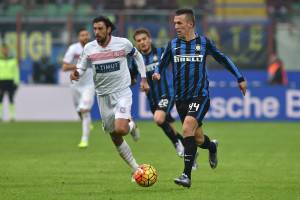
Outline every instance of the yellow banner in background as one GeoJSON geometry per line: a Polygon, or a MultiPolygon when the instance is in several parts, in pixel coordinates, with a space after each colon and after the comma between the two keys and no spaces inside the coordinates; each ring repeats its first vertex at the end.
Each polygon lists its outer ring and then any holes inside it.
{"type": "MultiPolygon", "coordinates": [[[[34,31],[29,33],[25,32],[21,32],[20,37],[20,57],[21,59],[25,59],[28,57],[35,61],[40,59],[44,56],[51,56],[52,52],[52,35],[50,31],[42,32],[38,31],[34,31]]],[[[17,50],[17,33],[15,32],[10,32],[12,31],[4,33],[4,41],[9,47],[13,54],[16,55],[17,53],[16,48],[17,50]]]]}

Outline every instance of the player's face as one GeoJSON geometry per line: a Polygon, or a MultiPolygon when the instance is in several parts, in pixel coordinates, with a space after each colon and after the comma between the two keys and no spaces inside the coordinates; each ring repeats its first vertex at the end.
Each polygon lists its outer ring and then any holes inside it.
{"type": "Polygon", "coordinates": [[[79,42],[84,45],[88,42],[90,38],[89,33],[88,31],[84,30],[82,31],[80,31],[78,38],[79,38],[79,42]]]}
{"type": "Polygon", "coordinates": [[[149,52],[151,49],[151,45],[152,41],[150,37],[146,36],[148,35],[144,33],[140,33],[142,34],[139,34],[135,36],[135,40],[138,50],[142,52],[143,53],[149,53],[149,52]]]}
{"type": "Polygon", "coordinates": [[[105,23],[103,22],[96,22],[98,23],[94,23],[93,27],[95,36],[97,41],[101,44],[103,44],[108,40],[110,32],[111,32],[111,28],[110,27],[106,27],[105,23]]]}
{"type": "Polygon", "coordinates": [[[174,23],[175,29],[179,38],[185,38],[186,36],[193,27],[192,23],[188,21],[186,15],[184,14],[176,16],[174,18],[174,23]]]}

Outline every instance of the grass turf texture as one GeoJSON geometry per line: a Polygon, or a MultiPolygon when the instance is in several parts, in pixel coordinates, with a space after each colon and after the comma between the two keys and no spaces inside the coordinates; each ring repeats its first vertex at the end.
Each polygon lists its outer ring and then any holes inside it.
{"type": "MultiPolygon", "coordinates": [[[[17,122],[13,123],[0,123],[0,200],[7,200],[39,200],[58,199],[62,200],[91,199],[111,200],[118,199],[132,200],[139,199],[147,200],[160,199],[198,199],[209,200],[238,199],[291,200],[300,199],[300,123],[257,123],[215,122],[205,123],[204,128],[210,137],[219,139],[219,167],[215,170],[210,169],[208,162],[208,152],[200,148],[199,169],[193,172],[192,187],[188,189],[174,185],[173,179],[181,174],[183,166],[183,160],[176,156],[175,150],[165,135],[151,122],[138,122],[142,135],[141,140],[136,143],[128,135],[126,139],[131,147],[138,162],[151,164],[158,170],[158,182],[150,188],[143,188],[134,183],[130,183],[130,170],[117,153],[108,136],[102,132],[100,123],[95,124],[95,128],[92,132],[88,149],[78,149],[77,145],[79,141],[81,129],[80,123],[60,123],[17,122]]],[[[175,125],[180,129],[180,123],[175,125]]]]}

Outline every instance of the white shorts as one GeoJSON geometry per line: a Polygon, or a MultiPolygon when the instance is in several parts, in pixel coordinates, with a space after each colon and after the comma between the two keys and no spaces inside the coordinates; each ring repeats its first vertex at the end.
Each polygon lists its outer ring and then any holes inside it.
{"type": "Polygon", "coordinates": [[[80,112],[80,110],[91,110],[92,106],[93,106],[94,100],[95,91],[94,86],[82,87],[73,87],[75,86],[71,87],[72,91],[73,100],[74,102],[75,108],[77,112],[80,112]]]}
{"type": "Polygon", "coordinates": [[[114,131],[114,125],[115,119],[120,119],[118,118],[126,119],[130,119],[131,117],[132,94],[132,93],[129,87],[119,92],[112,93],[107,95],[98,95],[97,98],[98,103],[102,120],[103,130],[106,132],[110,133],[114,131]]]}

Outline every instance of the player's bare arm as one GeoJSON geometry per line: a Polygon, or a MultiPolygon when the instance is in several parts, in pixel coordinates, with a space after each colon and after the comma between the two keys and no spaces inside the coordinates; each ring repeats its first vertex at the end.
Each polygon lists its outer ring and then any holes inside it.
{"type": "Polygon", "coordinates": [[[76,65],[74,64],[63,62],[63,66],[62,67],[63,71],[68,71],[75,70],[76,69],[76,65]]]}
{"type": "Polygon", "coordinates": [[[239,87],[243,95],[244,96],[245,96],[247,88],[247,82],[245,81],[243,81],[239,83],[239,87]]]}
{"type": "Polygon", "coordinates": [[[140,87],[141,91],[146,92],[148,92],[150,88],[146,78],[141,78],[140,87]]]}

